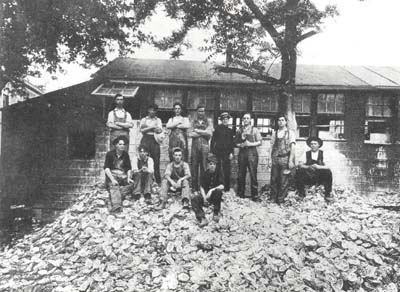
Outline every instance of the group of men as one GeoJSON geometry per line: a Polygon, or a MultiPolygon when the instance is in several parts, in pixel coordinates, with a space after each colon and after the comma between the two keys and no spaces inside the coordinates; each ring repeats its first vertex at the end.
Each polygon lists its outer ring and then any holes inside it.
{"type": "MultiPolygon", "coordinates": [[[[116,108],[109,113],[107,124],[110,129],[110,135],[114,149],[107,153],[104,167],[106,176],[106,184],[110,192],[112,211],[120,211],[123,197],[130,193],[136,199],[143,195],[146,203],[151,203],[151,188],[154,181],[160,186],[160,208],[165,208],[170,192],[180,192],[183,208],[188,209],[190,204],[201,227],[207,224],[203,207],[206,201],[214,206],[213,220],[219,222],[223,192],[230,192],[231,166],[235,147],[239,148],[238,163],[237,195],[241,198],[245,198],[245,190],[247,169],[250,175],[250,200],[259,201],[257,176],[258,158],[257,148],[262,142],[262,136],[258,129],[251,125],[252,115],[246,112],[242,117],[242,124],[235,133],[229,126],[231,115],[227,112],[221,113],[219,117],[220,123],[213,129],[212,122],[206,117],[205,106],[199,105],[195,116],[192,120],[182,115],[183,105],[177,101],[173,106],[174,116],[168,120],[166,127],[169,131],[169,162],[162,178],[160,172],[160,145],[164,133],[161,120],[157,116],[158,107],[154,104],[148,107],[148,115],[140,121],[140,130],[143,135],[138,151],[138,155],[131,161],[127,152],[129,145],[129,130],[133,125],[131,115],[123,108],[124,100],[122,95],[118,94],[115,98],[116,108]],[[188,163],[188,137],[192,138],[190,167],[188,163]]],[[[322,145],[322,141],[315,137],[307,139],[307,144],[311,148],[300,160],[296,170],[295,155],[296,136],[294,132],[288,129],[286,116],[277,115],[277,129],[271,136],[271,198],[278,204],[282,203],[288,191],[290,176],[295,173],[296,186],[300,196],[304,197],[304,186],[311,184],[323,184],[325,188],[325,196],[327,200],[331,197],[332,173],[324,162],[323,152],[319,149],[322,145]]]]}

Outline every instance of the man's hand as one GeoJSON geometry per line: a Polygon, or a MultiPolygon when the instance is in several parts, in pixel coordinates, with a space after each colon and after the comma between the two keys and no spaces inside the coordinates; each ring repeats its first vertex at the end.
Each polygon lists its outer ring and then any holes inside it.
{"type": "Polygon", "coordinates": [[[154,132],[158,134],[162,132],[162,129],[157,127],[154,127],[154,132]]]}
{"type": "Polygon", "coordinates": [[[113,179],[111,182],[112,185],[115,186],[119,186],[119,184],[117,180],[113,179]]]}
{"type": "Polygon", "coordinates": [[[243,149],[243,147],[248,147],[249,146],[249,142],[250,141],[246,140],[241,144],[243,149]]]}
{"type": "Polygon", "coordinates": [[[206,200],[208,200],[211,196],[211,195],[214,190],[215,189],[211,189],[207,192],[206,196],[206,200]]]}
{"type": "Polygon", "coordinates": [[[289,161],[288,166],[289,170],[290,169],[294,168],[295,165],[294,165],[293,161],[289,161]]]}
{"type": "Polygon", "coordinates": [[[133,179],[129,177],[127,180],[128,184],[133,184],[134,182],[134,180],[133,179]]]}
{"type": "Polygon", "coordinates": [[[144,166],[141,168],[142,172],[148,172],[148,168],[145,166],[144,166]]]}
{"type": "Polygon", "coordinates": [[[177,188],[179,188],[183,185],[182,184],[183,179],[181,178],[177,180],[176,185],[177,183],[177,188]]]}
{"type": "Polygon", "coordinates": [[[232,160],[233,158],[233,154],[231,152],[229,155],[229,160],[232,160]]]}

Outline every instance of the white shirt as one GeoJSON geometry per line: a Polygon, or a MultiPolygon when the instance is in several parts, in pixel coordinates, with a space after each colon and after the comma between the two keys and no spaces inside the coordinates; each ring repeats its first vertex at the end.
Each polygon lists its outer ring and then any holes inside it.
{"type": "Polygon", "coordinates": [[[126,112],[126,122],[131,124],[132,125],[133,125],[133,121],[131,116],[129,112],[125,111],[125,109],[121,109],[115,108],[115,109],[109,112],[107,121],[107,125],[114,124],[115,121],[114,116],[114,112],[115,110],[115,115],[119,118],[124,118],[126,112]]]}

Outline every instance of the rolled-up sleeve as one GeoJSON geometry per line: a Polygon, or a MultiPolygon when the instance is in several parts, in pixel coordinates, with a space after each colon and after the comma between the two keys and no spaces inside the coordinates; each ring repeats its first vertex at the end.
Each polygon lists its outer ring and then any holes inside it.
{"type": "Polygon", "coordinates": [[[166,176],[170,177],[172,173],[172,163],[169,163],[166,168],[164,175],[164,177],[168,177],[166,176]]]}
{"type": "Polygon", "coordinates": [[[191,175],[190,168],[188,163],[184,162],[184,174],[185,176],[189,176],[190,177],[191,175]]]}
{"type": "Polygon", "coordinates": [[[296,134],[293,130],[289,130],[289,144],[293,144],[292,143],[296,144],[296,134]]]}
{"type": "Polygon", "coordinates": [[[154,162],[152,158],[150,157],[148,157],[148,170],[150,173],[154,173],[154,162]]]}

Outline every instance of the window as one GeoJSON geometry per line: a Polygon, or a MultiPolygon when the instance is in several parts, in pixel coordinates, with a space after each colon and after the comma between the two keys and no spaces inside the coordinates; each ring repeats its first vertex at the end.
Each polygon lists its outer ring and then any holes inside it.
{"type": "Polygon", "coordinates": [[[227,91],[222,91],[220,97],[220,109],[223,111],[236,111],[245,112],[247,109],[247,93],[236,90],[225,90],[227,91]]]}
{"type": "Polygon", "coordinates": [[[310,135],[310,126],[311,106],[312,96],[308,93],[297,93],[295,97],[294,105],[294,109],[296,113],[297,129],[297,137],[302,138],[308,138],[310,135]]]}
{"type": "Polygon", "coordinates": [[[167,120],[174,115],[173,108],[173,104],[176,102],[182,102],[183,93],[182,90],[176,89],[157,89],[154,93],[154,103],[158,105],[159,109],[157,115],[162,121],[163,124],[165,124],[169,121],[167,120]]]}
{"type": "Polygon", "coordinates": [[[272,135],[273,126],[275,117],[278,110],[278,94],[274,92],[256,92],[252,97],[252,111],[256,114],[256,119],[252,120],[252,123],[255,123],[260,132],[263,137],[268,137],[272,135]]]}
{"type": "Polygon", "coordinates": [[[392,136],[392,109],[393,101],[392,97],[380,95],[372,95],[368,97],[366,105],[365,135],[365,141],[373,143],[390,143],[392,136]]]}
{"type": "Polygon", "coordinates": [[[69,157],[72,159],[91,159],[95,157],[96,149],[96,145],[95,138],[96,136],[94,131],[83,131],[79,130],[74,132],[69,133],[67,138],[67,142],[69,153],[69,157]]]}
{"type": "Polygon", "coordinates": [[[188,115],[192,120],[195,116],[196,111],[198,105],[202,105],[205,106],[206,112],[206,116],[213,121],[214,120],[215,104],[215,92],[211,90],[198,89],[188,90],[188,96],[187,101],[188,105],[187,107],[188,111],[188,115]]]}
{"type": "Polygon", "coordinates": [[[338,93],[324,93],[322,94],[318,94],[317,99],[317,132],[318,136],[322,139],[344,139],[344,94],[338,93]]]}

